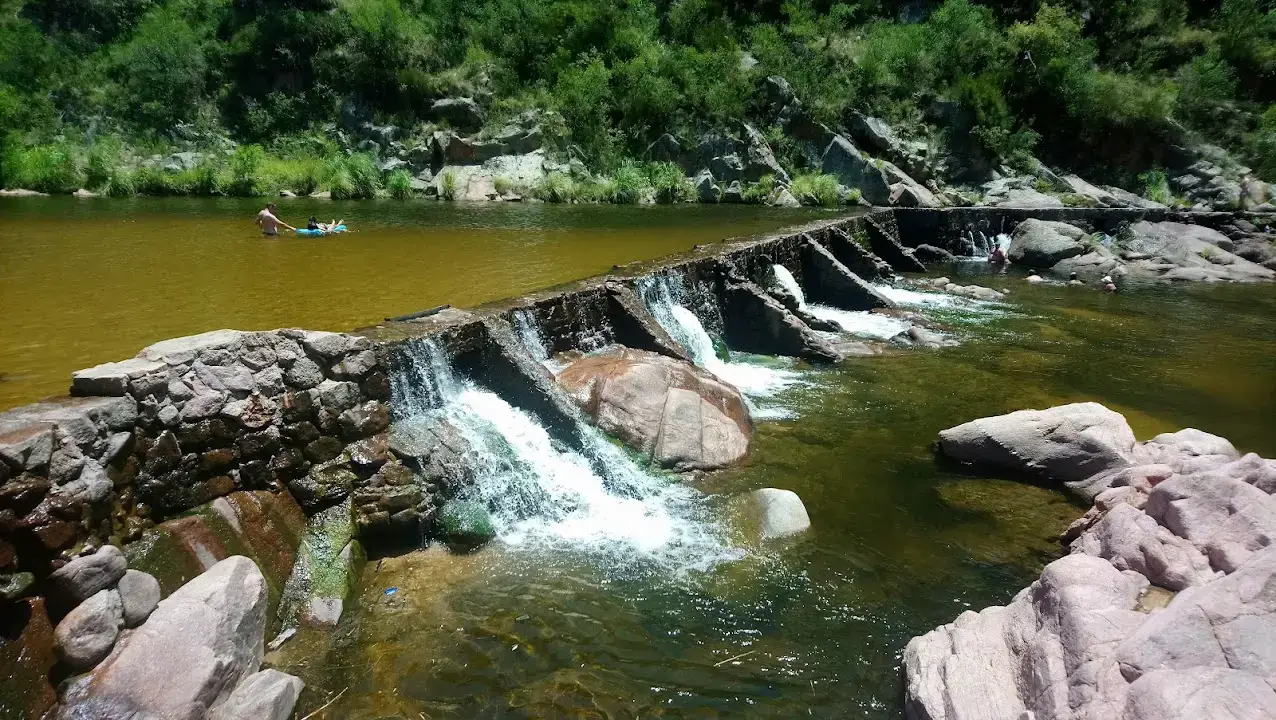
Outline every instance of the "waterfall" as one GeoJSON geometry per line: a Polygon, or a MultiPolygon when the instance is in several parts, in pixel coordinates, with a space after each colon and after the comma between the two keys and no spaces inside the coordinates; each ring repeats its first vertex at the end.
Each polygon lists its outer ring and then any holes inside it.
{"type": "Polygon", "coordinates": [[[867,311],[849,311],[821,304],[806,305],[803,290],[790,271],[782,265],[776,264],[771,267],[777,284],[798,298],[799,307],[820,319],[835,323],[848,334],[875,339],[888,339],[908,329],[911,324],[896,318],[867,311]]]}
{"type": "Polygon", "coordinates": [[[776,281],[779,286],[796,297],[799,308],[805,308],[806,304],[803,290],[790,271],[782,265],[774,264],[772,270],[776,281]]]}
{"type": "Polygon", "coordinates": [[[520,342],[532,358],[543,364],[549,360],[547,346],[539,327],[532,313],[526,310],[520,309],[512,312],[515,332],[520,342]]]}
{"type": "Polygon", "coordinates": [[[483,502],[490,509],[499,539],[509,548],[572,548],[607,554],[619,560],[638,556],[687,567],[706,567],[735,556],[711,523],[702,496],[692,488],[649,473],[593,427],[582,424],[578,429],[585,445],[581,452],[572,451],[555,442],[536,418],[473,382],[456,376],[440,348],[429,340],[407,344],[402,371],[391,381],[398,422],[430,424],[445,421],[455,427],[471,448],[465,459],[474,466],[475,485],[463,491],[463,497],[483,502]]]}
{"type": "MultiPolygon", "coordinates": [[[[689,299],[680,279],[666,276],[643,278],[640,285],[641,293],[648,310],[662,327],[692,358],[694,363],[734,386],[751,399],[768,398],[783,389],[799,382],[798,374],[793,371],[766,367],[749,363],[724,360],[718,355],[712,338],[697,315],[687,308],[689,299]]],[[[787,417],[792,414],[782,408],[763,408],[750,404],[755,418],[770,417],[787,417]]]]}

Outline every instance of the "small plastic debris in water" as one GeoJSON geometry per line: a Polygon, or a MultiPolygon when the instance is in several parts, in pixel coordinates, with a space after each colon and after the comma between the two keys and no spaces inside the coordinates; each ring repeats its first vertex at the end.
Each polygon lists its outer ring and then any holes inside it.
{"type": "Polygon", "coordinates": [[[393,595],[397,593],[399,589],[396,587],[391,587],[384,590],[384,595],[389,596],[393,595]]]}

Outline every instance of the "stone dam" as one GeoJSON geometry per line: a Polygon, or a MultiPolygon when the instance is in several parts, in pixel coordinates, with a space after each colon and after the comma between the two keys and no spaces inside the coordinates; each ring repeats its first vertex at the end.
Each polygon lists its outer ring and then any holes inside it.
{"type": "MultiPolygon", "coordinates": [[[[730,239],[657,261],[615,267],[613,273],[470,309],[445,307],[349,332],[220,330],[156,343],[132,358],[75,372],[67,395],[0,413],[0,588],[9,618],[0,664],[13,670],[0,686],[14,717],[39,717],[56,705],[65,717],[107,717],[143,710],[165,717],[289,717],[301,681],[274,670],[260,670],[264,640],[283,642],[299,629],[335,627],[366,555],[396,555],[437,541],[466,552],[494,535],[486,504],[506,502],[472,491],[480,476],[493,470],[478,441],[445,407],[463,381],[489,392],[541,428],[553,444],[583,456],[612,493],[642,496],[644,485],[618,475],[615,445],[599,441],[599,429],[623,442],[629,456],[672,472],[715,470],[738,461],[748,452],[750,400],[702,368],[728,350],[822,363],[944,344],[942,336],[923,318],[897,307],[885,285],[902,273],[923,273],[929,259],[981,255],[1030,219],[1078,227],[1092,237],[1116,235],[1136,224],[1214,233],[1223,252],[1234,245],[1222,233],[1238,223],[1236,214],[1117,209],[901,208],[821,221],[765,237],[730,239]],[[206,645],[233,670],[191,671],[189,696],[137,690],[133,669],[156,661],[138,649],[144,641],[163,646],[163,632],[181,626],[180,604],[199,594],[224,598],[228,587],[259,601],[226,602],[225,613],[241,620],[238,636],[213,627],[206,645]],[[812,311],[806,303],[895,320],[901,330],[889,343],[841,334],[836,320],[812,311]],[[613,391],[613,375],[635,370],[650,379],[613,391]],[[599,354],[607,359],[592,370],[577,365],[599,354]],[[658,395],[657,405],[617,397],[658,395]]],[[[805,510],[772,511],[788,497],[758,498],[764,534],[801,531],[805,510]]],[[[1115,251],[1091,246],[1084,253],[1102,273],[1121,266],[1115,251]]],[[[1130,263],[1172,261],[1167,252],[1121,254],[1130,263]]],[[[996,290],[948,285],[947,292],[979,297],[996,290]]],[[[181,669],[184,656],[175,650],[158,656],[181,669]]],[[[524,514],[535,514],[538,500],[526,497],[524,514]]]]}

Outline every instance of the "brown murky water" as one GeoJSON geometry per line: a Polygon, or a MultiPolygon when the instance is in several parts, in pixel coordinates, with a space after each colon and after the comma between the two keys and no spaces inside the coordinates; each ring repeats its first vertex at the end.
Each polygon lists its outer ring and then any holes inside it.
{"type": "Polygon", "coordinates": [[[343,217],[354,232],[322,239],[261,237],[252,220],[264,201],[229,199],[140,199],[0,198],[0,410],[66,391],[73,370],[129,357],[158,340],[221,328],[252,330],[294,326],[342,331],[444,303],[465,307],[604,272],[614,264],[654,258],[731,236],[759,233],[823,216],[820,211],[731,206],[624,207],[499,203],[470,205],[430,202],[338,202],[297,199],[279,201],[283,220],[302,227],[311,214],[343,217]]]}

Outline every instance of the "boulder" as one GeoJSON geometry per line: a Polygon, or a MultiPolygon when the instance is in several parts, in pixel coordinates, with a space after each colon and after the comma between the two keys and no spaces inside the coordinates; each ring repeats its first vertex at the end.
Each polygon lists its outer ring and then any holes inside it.
{"type": "Polygon", "coordinates": [[[76,706],[91,706],[95,698],[112,698],[146,713],[169,720],[199,720],[228,696],[239,682],[256,671],[262,659],[267,600],[265,579],[248,558],[237,556],[221,561],[159,603],[147,621],[122,640],[116,652],[68,691],[62,717],[76,717],[76,706]]]}
{"type": "Polygon", "coordinates": [[[682,150],[680,144],[674,136],[665,132],[648,146],[646,153],[648,159],[657,162],[672,162],[677,163],[681,161],[682,150]]]}
{"type": "Polygon", "coordinates": [[[827,249],[808,236],[804,236],[802,246],[804,262],[802,267],[804,279],[812,301],[848,310],[870,310],[878,308],[892,308],[896,305],[844,265],[827,249]]]}
{"type": "Polygon", "coordinates": [[[70,607],[108,588],[114,587],[125,574],[127,567],[127,562],[124,555],[119,548],[112,545],[104,545],[91,555],[78,557],[52,573],[49,577],[49,582],[53,590],[53,596],[65,607],[70,607]]]}
{"type": "Polygon", "coordinates": [[[1253,553],[1276,543],[1276,498],[1242,480],[1205,474],[1174,475],[1156,486],[1149,495],[1145,510],[1148,515],[1175,534],[1190,541],[1208,556],[1213,567],[1224,572],[1232,572],[1246,562],[1253,553]]]}
{"type": "Polygon", "coordinates": [[[787,188],[782,188],[770,199],[770,204],[777,207],[794,208],[800,207],[801,203],[797,200],[787,188]]]}
{"type": "Polygon", "coordinates": [[[452,500],[444,505],[440,510],[438,518],[438,535],[453,549],[460,552],[467,552],[479,547],[496,537],[496,532],[491,515],[486,506],[479,502],[466,500],[452,500]]]}
{"type": "Polygon", "coordinates": [[[745,401],[739,391],[696,365],[647,351],[618,347],[578,359],[558,374],[556,380],[605,432],[613,435],[660,466],[680,470],[723,468],[746,457],[753,427],[745,401]]]}
{"type": "Polygon", "coordinates": [[[697,196],[700,202],[711,203],[715,203],[719,201],[720,191],[714,180],[713,175],[707,170],[701,170],[693,180],[693,184],[696,190],[697,196]]]}
{"type": "Polygon", "coordinates": [[[842,357],[833,346],[775,299],[771,297],[755,284],[750,282],[738,282],[726,285],[723,296],[723,317],[726,339],[730,347],[746,352],[800,357],[816,362],[837,362],[842,357]]]}
{"type": "Polygon", "coordinates": [[[957,258],[949,251],[927,244],[922,244],[914,248],[914,254],[917,259],[924,263],[949,263],[956,262],[957,258]]]}
{"type": "Polygon", "coordinates": [[[762,134],[758,130],[748,123],[741,123],[740,127],[744,148],[743,159],[744,163],[743,172],[743,180],[756,181],[767,175],[772,176],[777,182],[787,185],[790,180],[789,175],[777,161],[772,150],[762,134]]]}
{"type": "Polygon", "coordinates": [[[723,192],[721,200],[725,203],[739,203],[743,202],[743,193],[740,181],[734,179],[723,192]]]}
{"type": "Polygon", "coordinates": [[[1022,208],[1061,208],[1065,205],[1059,198],[1037,190],[1031,179],[1016,177],[991,181],[984,186],[984,196],[979,204],[988,206],[1022,208]]]}
{"type": "Polygon", "coordinates": [[[124,623],[120,595],[115,589],[104,589],[79,604],[59,622],[55,629],[56,649],[59,659],[70,668],[77,671],[87,670],[106,658],[116,643],[124,623]]]}
{"type": "Polygon", "coordinates": [[[434,119],[448,123],[451,127],[464,132],[473,132],[482,127],[485,117],[483,110],[472,98],[461,97],[459,98],[445,98],[437,100],[431,105],[430,114],[434,119]]]}
{"type": "Polygon", "coordinates": [[[940,432],[939,448],[946,456],[962,462],[993,466],[1058,482],[1080,481],[1105,471],[1130,465],[1136,441],[1132,430],[1122,416],[1097,403],[1087,402],[1059,406],[1043,410],[1024,410],[970,422],[940,432]]]}
{"type": "Polygon", "coordinates": [[[1081,241],[1087,234],[1080,229],[1065,223],[1040,220],[1033,218],[1020,223],[1013,233],[1007,256],[1011,262],[1038,268],[1049,268],[1068,258],[1083,254],[1087,249],[1081,241]]]}
{"type": "Polygon", "coordinates": [[[161,598],[161,590],[158,580],[150,574],[137,570],[129,569],[121,578],[117,587],[120,596],[123,619],[125,627],[132,628],[142,624],[156,608],[161,598]]]}
{"type": "Polygon", "coordinates": [[[209,720],[287,720],[291,717],[294,706],[305,684],[301,679],[274,669],[267,669],[252,674],[237,685],[227,700],[210,713],[209,720]]]}
{"type": "Polygon", "coordinates": [[[872,159],[863,155],[855,145],[842,136],[834,136],[825,148],[821,158],[821,172],[834,175],[842,185],[859,190],[862,198],[872,205],[879,206],[889,205],[891,193],[889,185],[881,170],[872,159]]]}
{"type": "Polygon", "coordinates": [[[806,509],[798,495],[791,491],[772,488],[762,488],[734,498],[731,502],[731,508],[743,530],[752,540],[763,541],[777,539],[802,533],[810,527],[810,519],[806,509]]]}
{"type": "Polygon", "coordinates": [[[354,536],[354,524],[351,499],[317,513],[309,519],[298,550],[292,572],[283,590],[279,611],[281,624],[285,627],[304,625],[315,627],[335,627],[342,616],[345,601],[353,590],[366,559],[362,546],[354,536]]]}

